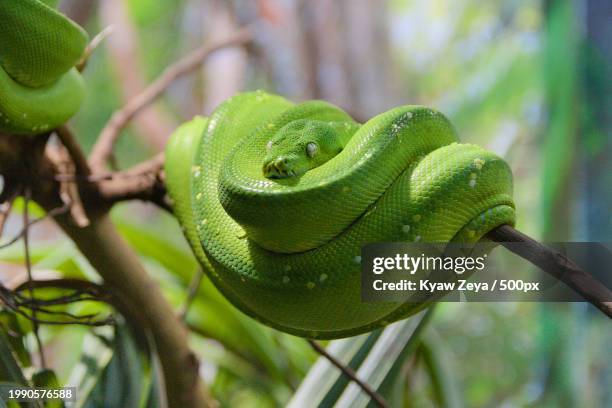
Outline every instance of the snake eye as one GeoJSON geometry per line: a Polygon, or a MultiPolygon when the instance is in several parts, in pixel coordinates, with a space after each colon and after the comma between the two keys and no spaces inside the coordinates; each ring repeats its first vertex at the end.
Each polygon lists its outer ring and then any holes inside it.
{"type": "Polygon", "coordinates": [[[306,149],[307,155],[312,158],[318,151],[319,148],[317,144],[312,142],[311,142],[307,144],[306,149]]]}

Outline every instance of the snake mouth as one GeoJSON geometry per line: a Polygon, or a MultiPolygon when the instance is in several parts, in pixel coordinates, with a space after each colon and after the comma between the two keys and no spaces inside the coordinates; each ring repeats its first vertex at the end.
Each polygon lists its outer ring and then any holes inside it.
{"type": "Polygon", "coordinates": [[[281,156],[277,158],[266,161],[263,166],[263,173],[266,178],[275,179],[281,179],[285,178],[294,177],[297,175],[296,172],[289,167],[287,158],[281,156]]]}

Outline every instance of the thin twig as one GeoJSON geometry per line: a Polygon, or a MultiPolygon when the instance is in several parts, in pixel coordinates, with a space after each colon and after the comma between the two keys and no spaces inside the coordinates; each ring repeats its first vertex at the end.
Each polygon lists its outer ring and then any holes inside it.
{"type": "Polygon", "coordinates": [[[7,220],[10,214],[14,200],[17,197],[14,195],[10,196],[12,197],[8,197],[8,199],[0,205],[0,237],[1,237],[7,220]]]}
{"type": "Polygon", "coordinates": [[[93,53],[106,38],[111,35],[114,31],[114,26],[111,25],[106,27],[94,37],[86,47],[80,60],[75,66],[78,71],[81,72],[85,69],[90,58],[93,53]]]}
{"type": "Polygon", "coordinates": [[[12,291],[15,298],[19,300],[16,304],[21,305],[28,303],[34,302],[38,305],[45,306],[61,305],[86,301],[103,302],[111,303],[112,298],[104,286],[88,281],[79,279],[59,278],[60,279],[35,280],[30,282],[26,281],[16,286],[12,291]],[[33,299],[24,297],[21,292],[31,287],[35,289],[56,288],[74,290],[71,294],[48,299],[43,299],[37,298],[33,299]]]}
{"type": "Polygon", "coordinates": [[[386,408],[388,407],[388,405],[381,395],[374,390],[366,383],[360,380],[357,376],[354,370],[353,370],[331,355],[320,345],[315,341],[311,339],[307,339],[308,342],[314,350],[328,360],[333,365],[339,369],[346,376],[352,381],[356,383],[379,407],[386,408]]]}
{"type": "Polygon", "coordinates": [[[6,243],[0,245],[0,249],[6,248],[14,244],[20,239],[26,235],[28,229],[34,225],[48,218],[52,218],[59,215],[67,213],[70,209],[70,206],[64,205],[48,212],[43,216],[29,221],[23,226],[22,230],[6,243]]]}
{"type": "MultiPolygon", "coordinates": [[[[31,193],[29,187],[25,187],[23,194],[24,201],[23,222],[24,227],[23,232],[24,254],[25,264],[29,283],[33,282],[32,275],[32,268],[29,250],[29,227],[30,223],[29,216],[29,202],[31,193]]],[[[33,327],[33,331],[39,351],[41,366],[44,370],[46,367],[46,362],[44,350],[39,333],[39,327],[36,321],[36,311],[33,302],[31,305],[32,309],[33,327]]],[[[34,299],[34,290],[30,283],[29,288],[29,293],[31,298],[34,299]]]]}
{"type": "Polygon", "coordinates": [[[18,292],[26,290],[28,285],[36,289],[45,288],[53,288],[72,289],[84,293],[90,294],[96,296],[100,296],[104,295],[109,291],[102,285],[92,282],[86,280],[70,278],[60,278],[58,279],[36,280],[29,282],[25,282],[15,287],[13,291],[18,292]]]}
{"type": "Polygon", "coordinates": [[[542,244],[508,225],[504,225],[494,229],[487,234],[488,238],[499,243],[526,260],[537,266],[557,279],[563,282],[582,297],[612,319],[612,291],[561,253],[542,244]],[[523,243],[527,245],[512,245],[512,243],[523,243]]]}
{"type": "Polygon", "coordinates": [[[52,279],[54,280],[37,281],[35,280],[27,281],[18,286],[15,290],[11,290],[0,284],[0,301],[8,309],[19,314],[32,322],[33,326],[42,324],[51,325],[71,325],[100,326],[114,324],[114,319],[111,315],[103,319],[94,319],[98,314],[75,315],[75,314],[63,311],[49,309],[44,306],[55,306],[83,301],[107,301],[109,300],[97,295],[101,287],[98,285],[90,282],[72,279],[52,279]],[[31,293],[33,289],[62,287],[81,290],[81,292],[53,299],[44,300],[36,298],[31,293]],[[68,317],[71,320],[54,320],[42,319],[37,316],[37,311],[44,314],[68,317]],[[18,293],[26,290],[30,292],[30,296],[26,298],[18,293]],[[22,307],[29,310],[30,314],[21,309],[22,307]],[[95,296],[87,292],[97,293],[95,296]]]}
{"type": "Polygon", "coordinates": [[[186,297],[185,302],[179,314],[181,320],[185,321],[190,308],[194,300],[198,293],[204,274],[203,270],[200,268],[198,268],[193,277],[189,285],[188,292],[186,297]]]}
{"type": "Polygon", "coordinates": [[[159,154],[127,171],[116,173],[111,180],[99,183],[98,187],[100,195],[106,203],[110,204],[133,199],[139,199],[155,203],[160,207],[171,212],[171,207],[167,200],[166,193],[166,189],[163,180],[162,172],[164,164],[164,153],[159,154]]]}
{"type": "Polygon", "coordinates": [[[32,298],[21,296],[17,296],[20,300],[16,302],[16,306],[24,306],[30,304],[34,302],[37,306],[54,306],[72,304],[76,303],[89,301],[98,302],[104,301],[104,299],[86,294],[80,293],[74,293],[69,295],[57,297],[58,298],[44,299],[32,298]]]}
{"type": "Polygon", "coordinates": [[[105,166],[112,153],[114,144],[120,133],[137,114],[163,94],[174,81],[198,68],[208,56],[221,49],[244,44],[251,41],[252,35],[249,28],[242,28],[224,40],[205,45],[195,50],[167,68],[160,76],[139,94],[128,102],[124,107],[114,113],[102,131],[91,152],[89,163],[95,172],[101,172],[105,170],[105,166]]]}
{"type": "Polygon", "coordinates": [[[41,319],[32,315],[30,315],[22,310],[18,308],[16,309],[10,309],[12,310],[38,326],[41,325],[52,325],[56,326],[73,325],[79,326],[98,327],[102,326],[115,325],[116,323],[115,319],[111,316],[105,318],[96,320],[90,319],[62,320],[53,320],[41,319]]]}
{"type": "MultiPolygon", "coordinates": [[[[74,320],[80,320],[91,321],[100,314],[97,313],[93,313],[82,315],[76,315],[72,313],[61,310],[53,310],[35,303],[28,305],[28,307],[33,313],[40,313],[49,315],[53,315],[62,316],[70,318],[74,320]]],[[[24,306],[23,304],[18,306],[24,306]]]]}
{"type": "Polygon", "coordinates": [[[162,169],[164,165],[164,153],[162,152],[145,161],[140,163],[129,169],[120,171],[112,171],[93,174],[87,176],[58,174],[53,177],[57,182],[66,181],[80,181],[93,184],[113,180],[133,178],[137,178],[147,174],[156,173],[162,169]]]}

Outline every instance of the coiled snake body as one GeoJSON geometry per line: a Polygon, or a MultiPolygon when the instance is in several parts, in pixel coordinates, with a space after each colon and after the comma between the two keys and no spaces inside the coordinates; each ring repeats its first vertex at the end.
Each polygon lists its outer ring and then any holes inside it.
{"type": "Polygon", "coordinates": [[[79,61],[88,41],[87,35],[82,28],[55,10],[56,0],[2,0],[0,4],[0,131],[15,134],[39,134],[50,130],[65,122],[76,113],[82,102],[84,94],[84,82],[74,66],[79,61]]]}
{"type": "Polygon", "coordinates": [[[166,177],[175,212],[195,253],[214,283],[228,299],[243,311],[265,324],[296,335],[314,338],[334,338],[358,334],[406,317],[425,307],[427,303],[362,303],[360,295],[360,251],[363,244],[375,242],[476,242],[497,225],[514,223],[511,171],[503,160],[477,146],[459,143],[452,125],[439,112],[420,106],[404,106],[385,112],[360,125],[339,108],[319,100],[295,105],[281,97],[258,91],[238,95],[227,100],[208,118],[196,118],[176,130],[167,148],[166,177]]]}

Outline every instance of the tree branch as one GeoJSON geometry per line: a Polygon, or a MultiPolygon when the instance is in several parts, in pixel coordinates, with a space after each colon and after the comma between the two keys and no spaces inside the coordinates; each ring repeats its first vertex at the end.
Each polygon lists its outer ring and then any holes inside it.
{"type": "Polygon", "coordinates": [[[141,93],[128,102],[123,108],[115,112],[101,133],[92,150],[89,161],[94,172],[104,172],[106,164],[112,153],[114,144],[120,133],[138,113],[155,100],[177,79],[196,69],[208,56],[221,49],[233,46],[245,44],[251,40],[252,36],[249,28],[242,28],[232,35],[223,40],[202,46],[184,57],[169,67],[141,93]]]}
{"type": "MultiPolygon", "coordinates": [[[[101,197],[97,183],[79,182],[93,176],[78,174],[71,176],[77,179],[91,225],[84,228],[77,226],[66,211],[59,198],[59,184],[56,180],[56,168],[45,152],[46,138],[26,138],[19,136],[0,135],[0,173],[15,175],[32,193],[32,199],[44,208],[48,214],[53,214],[56,222],[75,243],[80,250],[102,277],[117,301],[137,328],[150,331],[158,347],[169,400],[178,406],[191,407],[214,406],[214,402],[208,395],[199,377],[199,363],[194,353],[190,350],[187,340],[187,330],[165,298],[157,284],[147,273],[132,249],[117,232],[108,215],[109,204],[102,199],[95,200],[94,197],[101,197]]],[[[75,164],[80,162],[81,171],[87,173],[86,163],[78,157],[83,154],[76,142],[72,147],[69,140],[67,148],[75,164]]],[[[40,324],[62,324],[53,321],[38,319],[40,324]]],[[[88,322],[100,324],[104,322],[88,322]]]]}
{"type": "Polygon", "coordinates": [[[104,179],[98,182],[98,191],[102,199],[108,204],[113,204],[122,201],[137,199],[152,202],[165,210],[172,211],[166,195],[166,191],[163,178],[164,154],[160,153],[148,160],[126,171],[112,173],[105,176],[104,179]]]}
{"type": "Polygon", "coordinates": [[[612,291],[605,286],[561,253],[546,246],[508,225],[504,225],[494,229],[488,233],[487,237],[532,263],[557,279],[563,282],[582,297],[612,319],[612,291]],[[526,245],[510,245],[518,242],[526,245]]]}

